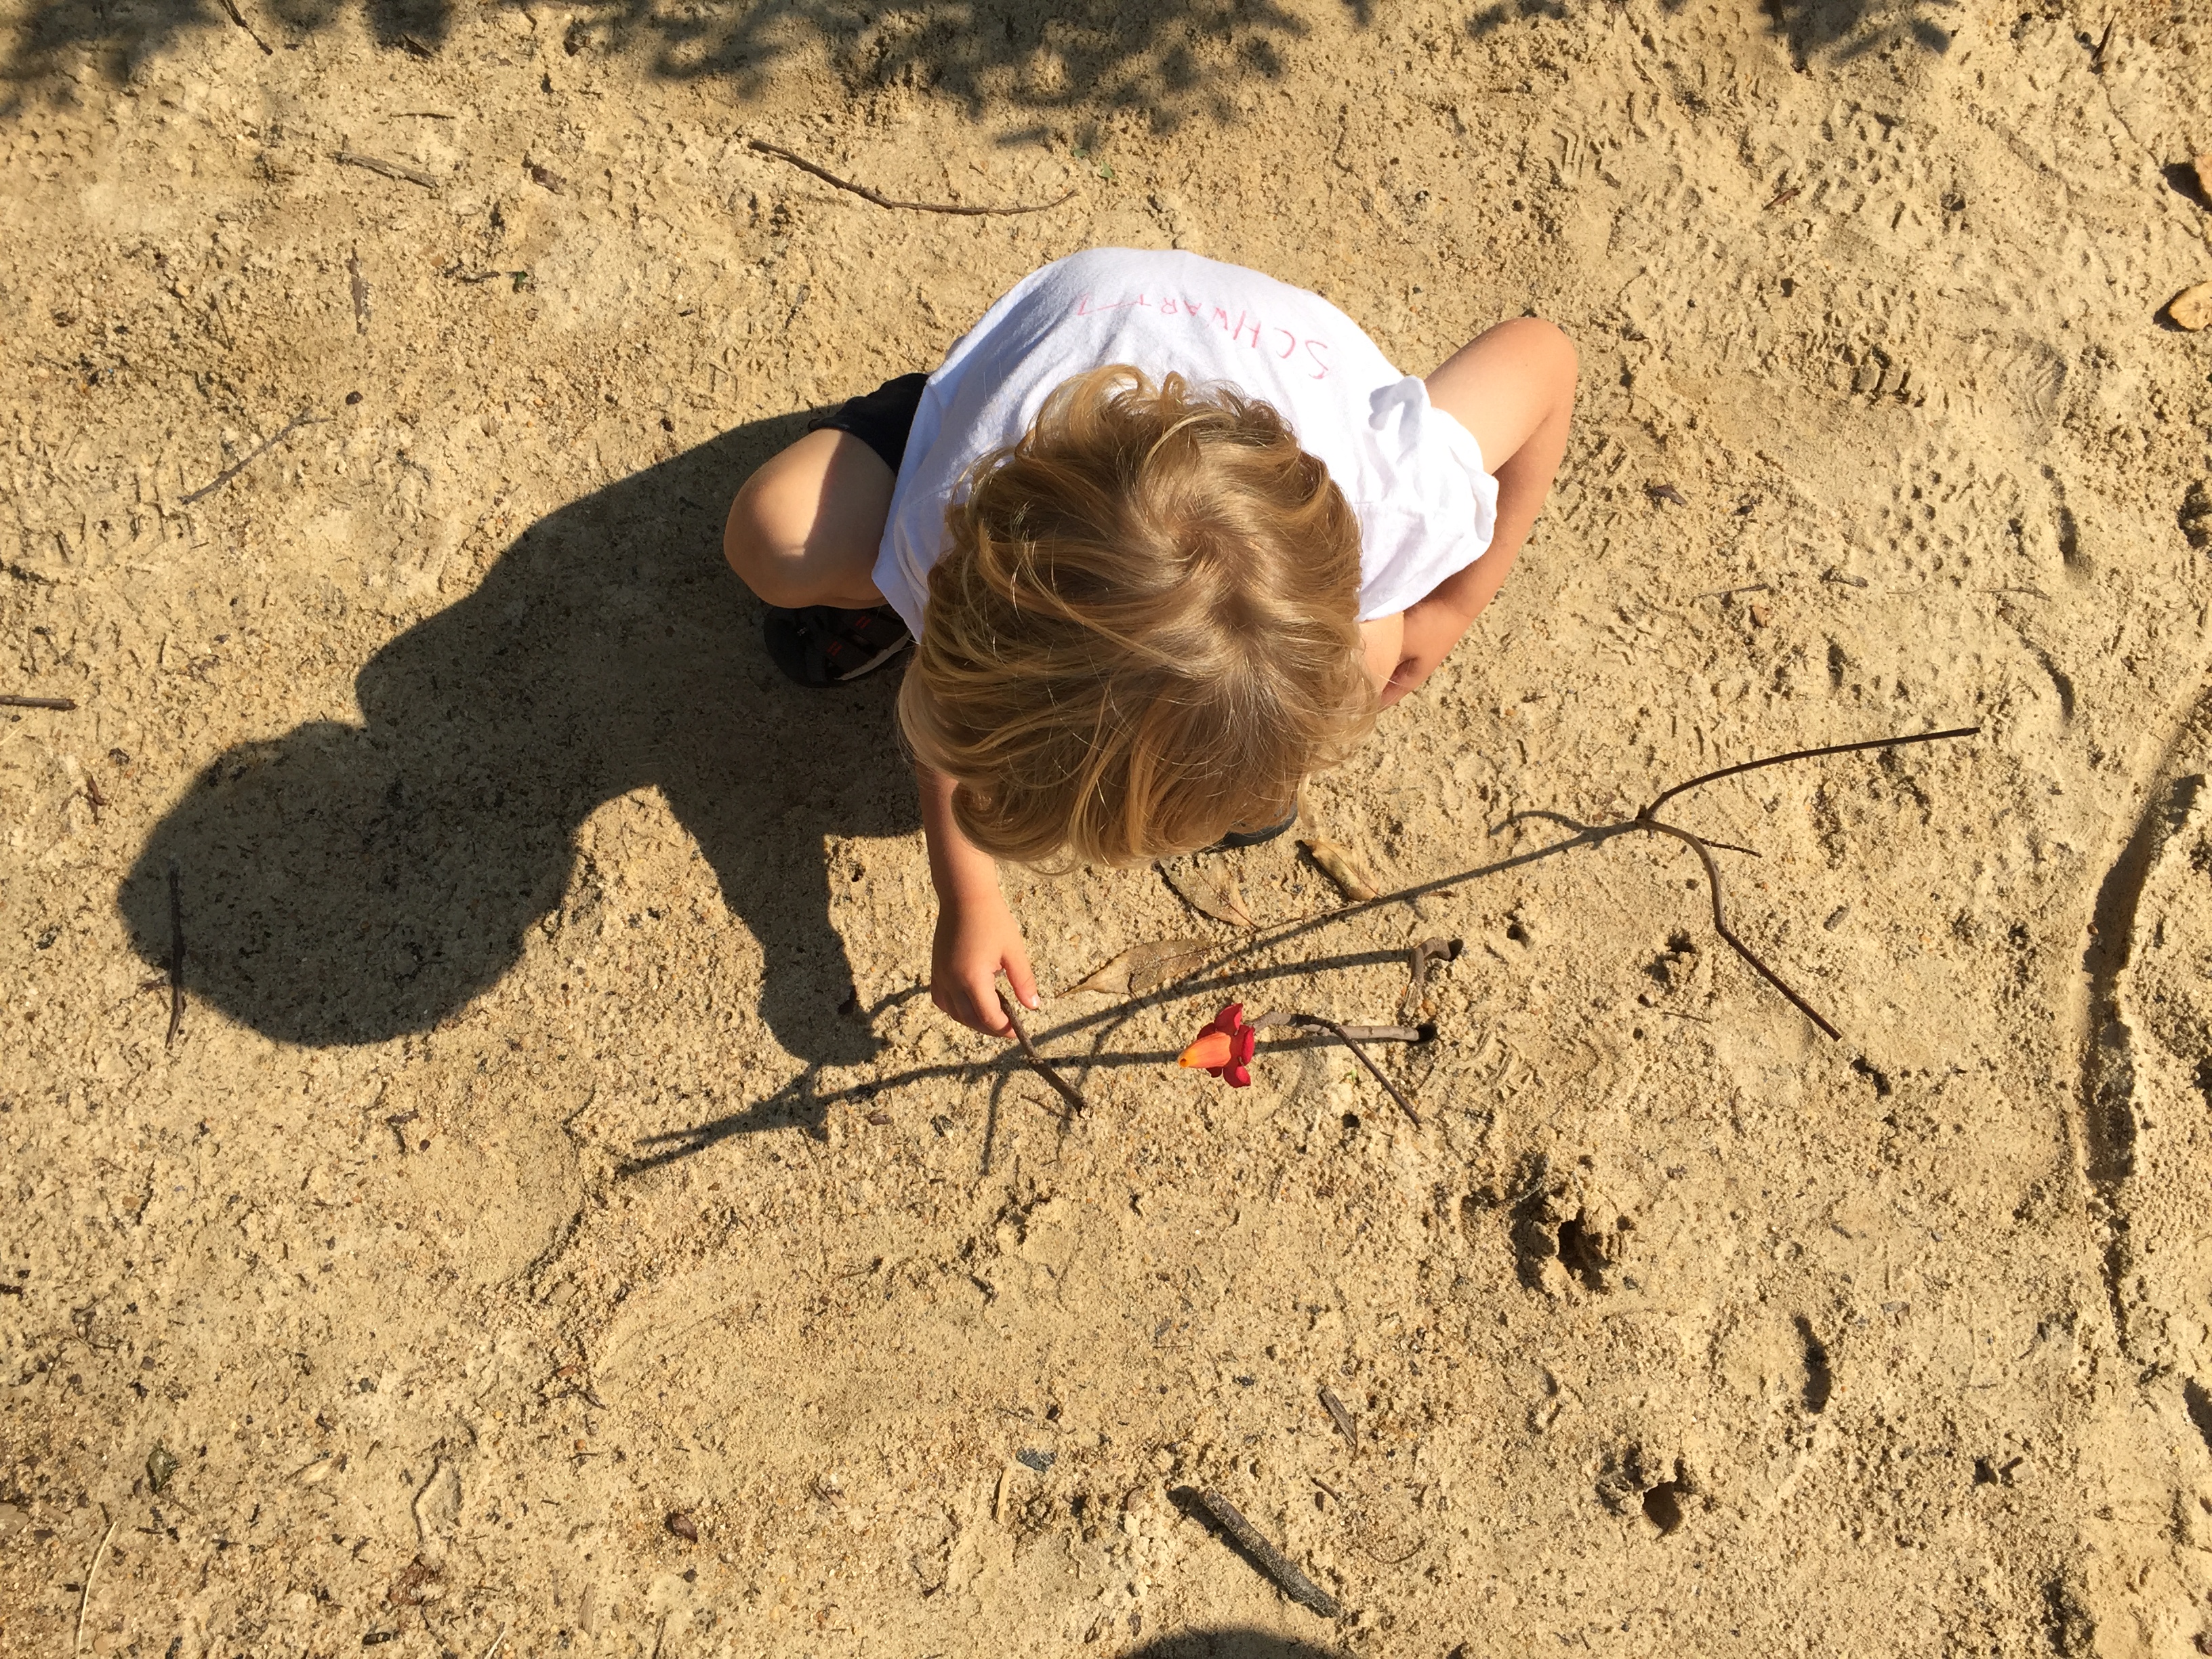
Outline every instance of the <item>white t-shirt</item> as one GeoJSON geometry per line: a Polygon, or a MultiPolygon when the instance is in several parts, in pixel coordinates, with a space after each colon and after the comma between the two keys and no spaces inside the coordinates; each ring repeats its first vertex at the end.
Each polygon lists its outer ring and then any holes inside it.
{"type": "Polygon", "coordinates": [[[1319,296],[1250,270],[1185,252],[1105,249],[1078,252],[1033,272],[992,307],[928,379],[908,440],[873,574],[877,587],[918,637],[922,630],[928,574],[944,548],[945,509],[976,460],[1025,434],[1051,392],[1070,376],[1107,363],[1130,363],[1157,380],[1176,371],[1194,385],[1224,382],[1268,403],[1287,421],[1303,448],[1323,462],[1360,524],[1362,576],[1358,614],[1362,621],[1401,612],[1483,555],[1493,535],[1498,488],[1472,434],[1429,401],[1421,380],[1401,374],[1351,319],[1319,296]]]}

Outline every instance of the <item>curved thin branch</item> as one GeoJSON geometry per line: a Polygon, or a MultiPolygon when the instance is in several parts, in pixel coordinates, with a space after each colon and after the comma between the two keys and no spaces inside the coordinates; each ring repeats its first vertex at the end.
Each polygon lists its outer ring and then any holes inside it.
{"type": "Polygon", "coordinates": [[[1707,845],[1702,838],[1680,827],[1645,817],[1637,819],[1634,827],[1673,837],[1689,846],[1699,859],[1709,883],[1714,928],[1719,936],[1832,1040],[1840,1040],[1842,1033],[1771,969],[1730,929],[1724,915],[1721,877],[1707,845]]]}
{"type": "Polygon", "coordinates": [[[871,189],[838,177],[817,164],[785,148],[757,138],[748,139],[749,149],[782,161],[834,186],[885,209],[921,211],[961,216],[1008,216],[1042,212],[1062,204],[1078,194],[1073,188],[1048,203],[1011,206],[991,206],[900,201],[889,198],[871,189]]]}
{"type": "Polygon", "coordinates": [[[1001,986],[998,993],[1000,1004],[1009,1020],[1024,1059],[1063,1098],[1073,1110],[1084,1111],[1087,1104],[1079,1091],[1047,1063],[1034,1046],[1022,1022],[1018,1001],[1001,986]]]}
{"type": "Polygon", "coordinates": [[[1742,773],[1791,762],[1829,755],[1882,749],[1978,735],[1982,728],[1978,726],[1794,750],[1734,765],[1700,775],[1664,790],[1637,815],[1639,821],[1648,820],[1664,803],[1676,796],[1703,785],[1742,773]]]}
{"type": "Polygon", "coordinates": [[[1409,1099],[1379,1067],[1345,1025],[1327,1018],[1309,1013],[1300,1013],[1291,1016],[1289,1023],[1294,1025],[1322,1028],[1337,1037],[1373,1075],[1416,1127],[1422,1127],[1422,1120],[1409,1099]]]}

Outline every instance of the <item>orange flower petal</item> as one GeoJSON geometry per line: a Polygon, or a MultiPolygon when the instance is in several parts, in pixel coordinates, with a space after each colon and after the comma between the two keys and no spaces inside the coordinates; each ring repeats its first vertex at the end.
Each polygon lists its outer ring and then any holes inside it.
{"type": "Polygon", "coordinates": [[[1183,1051],[1177,1062],[1182,1067],[1212,1069],[1227,1065],[1232,1057],[1234,1042],[1230,1034],[1224,1031],[1215,1030],[1204,1033],[1183,1051]]]}

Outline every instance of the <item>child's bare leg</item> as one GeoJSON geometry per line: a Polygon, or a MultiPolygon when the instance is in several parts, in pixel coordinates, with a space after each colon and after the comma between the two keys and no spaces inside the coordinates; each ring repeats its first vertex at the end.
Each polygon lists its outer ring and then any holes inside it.
{"type": "Polygon", "coordinates": [[[1555,325],[1528,317],[1496,325],[1455,354],[1425,380],[1431,402],[1468,428],[1498,485],[1495,531],[1486,555],[1404,611],[1400,663],[1382,696],[1386,706],[1422,684],[1501,587],[1541,507],[1564,453],[1574,401],[1578,361],[1572,343],[1555,325]]]}
{"type": "Polygon", "coordinates": [[[739,489],[726,520],[724,546],[726,561],[758,598],[771,605],[793,608],[819,605],[860,610],[884,602],[872,577],[895,485],[895,474],[867,444],[842,430],[823,429],[808,434],[765,462],[739,489]]]}

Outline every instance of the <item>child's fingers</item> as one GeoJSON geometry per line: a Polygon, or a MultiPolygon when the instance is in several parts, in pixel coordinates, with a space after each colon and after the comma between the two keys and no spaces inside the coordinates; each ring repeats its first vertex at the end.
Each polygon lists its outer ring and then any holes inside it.
{"type": "Polygon", "coordinates": [[[1034,975],[1024,950],[1018,943],[1006,952],[1003,966],[1014,996],[1025,1009],[1036,1010],[1040,1005],[1034,975]]]}
{"type": "Polygon", "coordinates": [[[994,970],[987,977],[969,980],[964,988],[971,1010],[964,1018],[964,1022],[986,1034],[1008,1039],[1012,1036],[1012,1027],[999,1001],[996,974],[994,970]]]}

